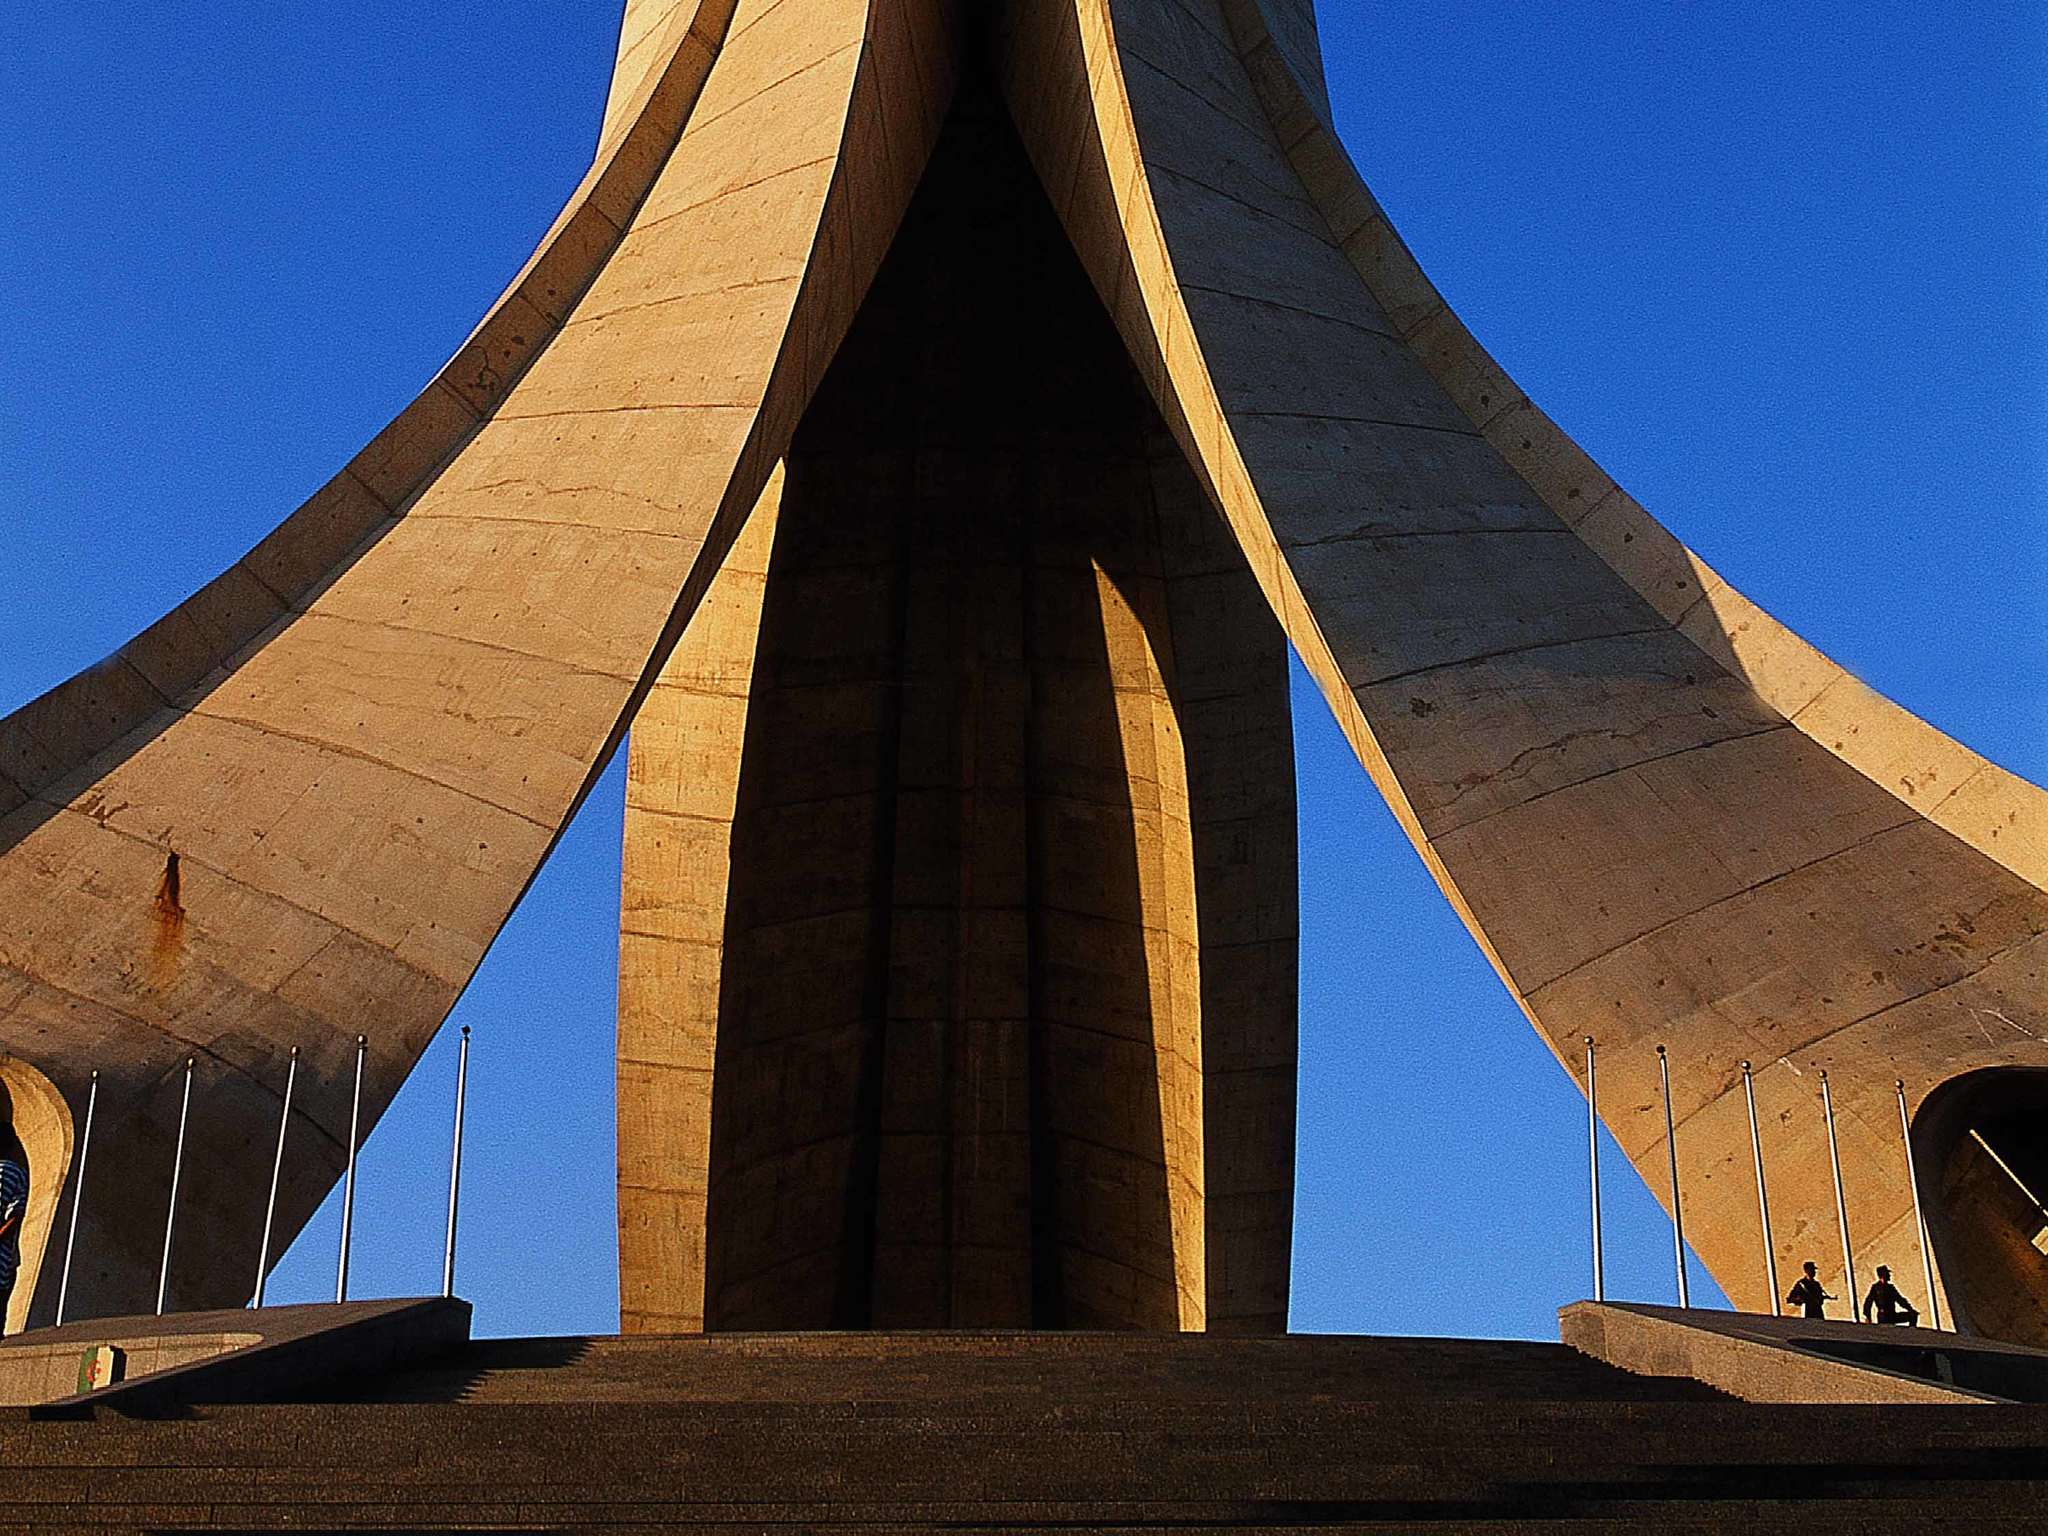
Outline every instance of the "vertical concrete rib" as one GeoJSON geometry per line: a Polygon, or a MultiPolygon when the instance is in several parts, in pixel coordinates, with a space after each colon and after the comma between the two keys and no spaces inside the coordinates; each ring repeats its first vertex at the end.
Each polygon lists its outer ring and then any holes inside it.
{"type": "Polygon", "coordinates": [[[1288,1308],[1293,1204],[1297,1049],[1298,880],[1294,765],[1287,642],[1238,548],[1169,434],[1160,428],[1149,444],[1153,494],[1160,525],[1172,657],[1170,695],[1185,758],[1188,818],[1192,834],[1200,989],[1204,1326],[1214,1332],[1285,1332],[1288,1308]]]}
{"type": "Polygon", "coordinates": [[[621,1328],[625,1332],[701,1332],[704,1316],[704,1221],[709,1172],[712,1084],[739,771],[767,571],[783,485],[776,474],[635,718],[630,739],[622,866],[617,1066],[621,1328]]]}

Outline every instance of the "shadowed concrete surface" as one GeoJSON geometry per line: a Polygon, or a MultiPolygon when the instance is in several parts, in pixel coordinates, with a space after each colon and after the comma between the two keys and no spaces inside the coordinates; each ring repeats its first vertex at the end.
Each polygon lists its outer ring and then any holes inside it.
{"type": "Polygon", "coordinates": [[[1767,1402],[1914,1403],[1962,1401],[2048,1403],[2048,1351],[1969,1338],[1930,1328],[1870,1325],[1843,1319],[1788,1318],[1622,1303],[1579,1302],[1560,1311],[1560,1334],[1566,1343],[1598,1359],[1641,1374],[1690,1376],[1746,1400],[1767,1402]]]}
{"type": "Polygon", "coordinates": [[[1558,1345],[1451,1340],[1036,1334],[819,1334],[478,1342],[440,1365],[367,1379],[351,1401],[195,1409],[179,1419],[0,1420],[0,1530],[513,1529],[899,1532],[1088,1530],[1574,1532],[1773,1530],[1836,1533],[1913,1529],[2012,1531],[2034,1528],[2048,1482],[2048,1410],[2020,1407],[1758,1405],[1730,1400],[1692,1382],[1629,1375],[1558,1345]]]}
{"type": "MultiPolygon", "coordinates": [[[[1760,1235],[1782,1266],[1836,1249],[1816,1073],[1834,1085],[1857,1267],[1915,1275],[1917,1239],[1892,1084],[1904,1084],[1944,1311],[1970,1330],[2046,1340],[2048,797],[1876,696],[1745,600],[1597,468],[1494,364],[1418,269],[1334,138],[1309,0],[635,0],[596,162],[540,250],[436,382],[274,537],[119,654],[0,722],[0,1033],[51,1206],[31,1213],[31,1247],[67,1215],[69,1144],[95,1067],[103,1079],[93,1176],[124,1199],[83,1203],[75,1315],[137,1310],[151,1294],[183,1060],[200,1061],[174,1305],[229,1304],[246,1288],[285,1058],[302,1047],[301,1098],[278,1218],[280,1252],[340,1170],[353,1034],[373,1029],[367,1118],[381,1114],[603,765],[640,721],[623,907],[621,1237],[628,1328],[962,1324],[1271,1330],[1285,1321],[1294,933],[1282,639],[1294,646],[1432,874],[1567,1070],[1600,1037],[1606,1121],[1654,1190],[1668,1198],[1653,1043],[1670,1046],[1688,1235],[1737,1303],[1762,1308],[1760,1235]],[[1739,1062],[1753,1059],[1777,1224],[1756,1230],[1739,1062]]],[[[49,1318],[57,1277],[32,1252],[18,1305],[49,1318]]]]}
{"type": "Polygon", "coordinates": [[[627,834],[627,926],[658,907],[674,962],[651,974],[639,939],[621,964],[636,1048],[621,1070],[622,1275],[628,1331],[688,1326],[700,1287],[708,1327],[1033,1325],[1277,1330],[1284,1323],[1291,1224],[1295,905],[1293,799],[1284,641],[1221,524],[1183,468],[1065,244],[997,102],[980,86],[964,90],[888,260],[790,448],[763,579],[732,583],[754,601],[693,620],[636,729],[635,778],[701,801],[726,784],[711,819],[640,813],[627,834]],[[669,685],[716,648],[735,687],[669,685]],[[744,734],[730,728],[745,685],[744,734]]]}
{"type": "Polygon", "coordinates": [[[0,1405],[21,1406],[86,1402],[130,1413],[166,1412],[190,1403],[295,1400],[337,1381],[352,1381],[445,1355],[468,1342],[470,1304],[454,1297],[306,1305],[97,1320],[46,1328],[0,1342],[0,1405]],[[81,1354],[100,1345],[113,1346],[123,1357],[121,1380],[85,1395],[78,1392],[81,1354]]]}

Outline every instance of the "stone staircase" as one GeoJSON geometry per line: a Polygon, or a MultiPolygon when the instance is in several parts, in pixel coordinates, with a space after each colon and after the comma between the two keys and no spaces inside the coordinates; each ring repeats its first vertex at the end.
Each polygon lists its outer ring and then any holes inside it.
{"type": "Polygon", "coordinates": [[[357,1381],[349,1401],[192,1407],[173,1417],[0,1417],[0,1531],[685,1530],[709,1532],[1324,1531],[1514,1532],[2016,1530],[2048,1529],[2048,1408],[1969,1405],[1820,1406],[1743,1404],[1687,1380],[1632,1376],[1558,1345],[1485,1341],[1302,1337],[1269,1340],[1115,1335],[841,1335],[476,1341],[438,1363],[357,1381]]]}

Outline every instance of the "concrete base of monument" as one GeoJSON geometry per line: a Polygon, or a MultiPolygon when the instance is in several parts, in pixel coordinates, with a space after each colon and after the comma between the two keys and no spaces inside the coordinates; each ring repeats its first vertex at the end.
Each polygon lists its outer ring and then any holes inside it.
{"type": "Polygon", "coordinates": [[[445,1355],[469,1339],[470,1305],[459,1299],[431,1298],[288,1306],[87,1320],[0,1339],[0,1407],[28,1408],[46,1414],[105,1408],[147,1414],[179,1405],[294,1400],[329,1389],[337,1379],[362,1379],[445,1355]]]}
{"type": "Polygon", "coordinates": [[[471,1340],[399,1364],[375,1359],[273,1402],[197,1402],[148,1413],[89,1403],[67,1416],[0,1413],[0,1536],[127,1530],[481,1530],[891,1533],[922,1532],[1417,1532],[1501,1535],[1568,1530],[1575,1536],[1743,1530],[1839,1536],[1937,1526],[1945,1533],[2035,1530],[2048,1503],[2048,1408],[1973,1403],[1914,1407],[1742,1402],[1688,1379],[1632,1374],[1558,1343],[1418,1338],[1019,1333],[865,1333],[471,1340]]]}
{"type": "Polygon", "coordinates": [[[1649,1376],[1686,1376],[1749,1402],[1798,1403],[2048,1403],[2048,1351],[1928,1329],[1619,1303],[1578,1302],[1559,1311],[1562,1342],[1606,1363],[1649,1376]]]}

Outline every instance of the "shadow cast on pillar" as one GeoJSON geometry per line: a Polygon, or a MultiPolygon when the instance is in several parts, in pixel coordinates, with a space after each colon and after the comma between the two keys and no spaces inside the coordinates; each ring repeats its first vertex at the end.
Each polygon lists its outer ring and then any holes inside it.
{"type": "MultiPolygon", "coordinates": [[[[704,1320],[709,1328],[910,1326],[1205,1327],[1210,1307],[1203,1072],[1206,941],[1231,938],[1216,975],[1255,959],[1239,1001],[1286,1019],[1252,1055],[1285,1145],[1236,1184],[1270,1207],[1292,1166],[1293,834],[1284,643],[1260,606],[1222,602],[1233,578],[1257,595],[1233,547],[1189,522],[1215,518],[1197,491],[1162,514],[1162,429],[1000,112],[986,92],[965,92],[894,249],[792,445],[765,593],[733,831],[711,1122],[704,1320]],[[1197,666],[1214,707],[1188,733],[1176,674],[1174,580],[1189,624],[1253,658],[1243,678],[1213,656],[1197,666]],[[1188,756],[1234,752],[1259,736],[1263,799],[1188,756]],[[1209,922],[1197,892],[1207,868],[1226,894],[1261,920],[1209,922]],[[1227,887],[1232,864],[1263,872],[1247,895],[1227,887]],[[1266,626],[1241,648],[1244,611],[1266,626]],[[1190,786],[1210,809],[1197,830],[1190,786]]],[[[1287,1222],[1239,1205],[1238,1227],[1280,1256],[1246,1262],[1235,1327],[1284,1326],[1287,1222]]]]}

